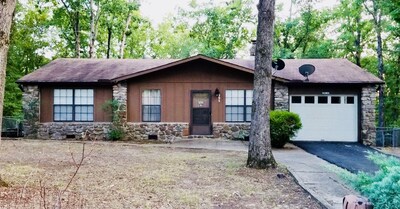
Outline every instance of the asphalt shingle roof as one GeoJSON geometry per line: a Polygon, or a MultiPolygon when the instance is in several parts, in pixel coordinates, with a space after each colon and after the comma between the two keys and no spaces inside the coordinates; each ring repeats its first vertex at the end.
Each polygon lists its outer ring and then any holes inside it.
{"type": "MultiPolygon", "coordinates": [[[[233,69],[242,70],[250,73],[254,71],[254,60],[248,59],[227,59],[219,60],[200,55],[184,59],[84,59],[64,58],[55,60],[35,71],[21,78],[17,83],[75,83],[79,82],[90,83],[94,83],[102,80],[117,81],[160,70],[176,65],[198,59],[202,59],[231,67],[233,69]]],[[[359,83],[361,84],[370,83],[374,84],[379,83],[383,83],[380,79],[349,61],[345,59],[285,59],[285,68],[274,73],[275,78],[289,82],[297,82],[305,80],[303,76],[299,73],[298,68],[304,64],[311,64],[316,67],[315,73],[309,76],[309,83],[359,83]]]]}

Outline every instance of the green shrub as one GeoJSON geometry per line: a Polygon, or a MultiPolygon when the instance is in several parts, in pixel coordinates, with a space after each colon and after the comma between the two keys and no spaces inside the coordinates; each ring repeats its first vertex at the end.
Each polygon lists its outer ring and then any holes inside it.
{"type": "Polygon", "coordinates": [[[298,114],[286,111],[276,110],[270,112],[270,125],[271,139],[271,143],[272,147],[281,148],[288,142],[290,141],[290,138],[292,138],[302,126],[300,119],[299,115],[298,114]]]}
{"type": "Polygon", "coordinates": [[[125,134],[123,130],[119,128],[111,127],[110,132],[108,134],[108,138],[111,140],[116,141],[114,140],[119,140],[123,138],[125,134]]]}
{"type": "Polygon", "coordinates": [[[359,191],[362,195],[368,198],[374,204],[374,208],[383,208],[400,209],[400,159],[393,157],[389,157],[385,155],[376,153],[369,153],[368,159],[370,159],[379,166],[379,170],[373,174],[369,174],[364,172],[360,172],[357,174],[352,174],[348,171],[341,173],[341,176],[353,186],[355,190],[359,191]]]}
{"type": "Polygon", "coordinates": [[[121,112],[122,106],[117,100],[109,100],[104,103],[102,107],[104,111],[108,112],[111,115],[112,119],[112,123],[110,126],[110,130],[108,133],[108,138],[111,140],[118,140],[122,139],[125,135],[125,133],[123,127],[123,123],[121,114],[124,112],[122,110],[121,112]]]}

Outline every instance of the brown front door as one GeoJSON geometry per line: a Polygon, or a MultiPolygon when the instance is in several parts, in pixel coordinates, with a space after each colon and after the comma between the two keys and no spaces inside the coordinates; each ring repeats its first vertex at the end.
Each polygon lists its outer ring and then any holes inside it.
{"type": "Polygon", "coordinates": [[[191,134],[194,135],[210,135],[211,133],[211,91],[207,90],[203,91],[192,91],[191,96],[191,134]]]}

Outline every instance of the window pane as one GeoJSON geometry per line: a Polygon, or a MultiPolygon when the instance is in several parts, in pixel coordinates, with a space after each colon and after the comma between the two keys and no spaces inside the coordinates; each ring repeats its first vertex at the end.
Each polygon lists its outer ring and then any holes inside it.
{"type": "Polygon", "coordinates": [[[232,96],[232,91],[230,90],[226,90],[226,96],[227,98],[231,98],[232,96]]]}
{"type": "Polygon", "coordinates": [[[142,104],[145,105],[161,105],[161,97],[160,90],[144,90],[142,93],[142,104]]]}
{"type": "Polygon", "coordinates": [[[315,99],[314,96],[305,96],[305,103],[308,104],[314,104],[315,103],[315,99]]]}
{"type": "Polygon", "coordinates": [[[72,121],[72,105],[54,105],[54,107],[53,111],[54,111],[53,115],[54,121],[72,121]]]}
{"type": "Polygon", "coordinates": [[[230,114],[226,114],[226,121],[230,122],[231,120],[232,122],[232,115],[230,114]]]}
{"type": "Polygon", "coordinates": [[[54,100],[53,100],[55,105],[62,104],[73,104],[72,97],[72,89],[54,89],[54,100]]]}
{"type": "Polygon", "coordinates": [[[226,96],[225,101],[226,99],[225,108],[225,120],[228,122],[243,122],[247,120],[249,121],[251,120],[250,116],[251,112],[246,113],[248,112],[245,111],[246,105],[251,109],[252,102],[253,96],[253,91],[251,90],[226,90],[225,94],[226,96]]]}
{"type": "Polygon", "coordinates": [[[232,92],[232,97],[238,97],[238,91],[236,90],[231,90],[232,92]]]}
{"type": "Polygon", "coordinates": [[[230,97],[226,97],[225,102],[226,100],[226,105],[232,105],[232,98],[230,97]]]}
{"type": "Polygon", "coordinates": [[[246,104],[244,105],[252,105],[253,95],[253,91],[251,90],[246,90],[246,104]]]}
{"type": "MultiPolygon", "coordinates": [[[[226,106],[225,111],[225,120],[228,122],[244,122],[245,116],[244,110],[245,106],[226,106]]],[[[252,106],[248,107],[250,111],[249,113],[251,114],[251,107],[252,106]]],[[[247,119],[247,116],[246,117],[247,119]]]]}
{"type": "Polygon", "coordinates": [[[354,104],[354,97],[352,96],[347,96],[346,99],[346,103],[349,104],[354,104]]]}
{"type": "Polygon", "coordinates": [[[93,93],[93,89],[75,89],[75,104],[80,105],[93,105],[94,103],[93,93]]]}
{"type": "Polygon", "coordinates": [[[318,103],[321,104],[327,104],[328,102],[328,97],[326,96],[318,96],[318,103]]]}
{"type": "Polygon", "coordinates": [[[331,99],[331,104],[340,104],[341,102],[341,97],[339,96],[332,96],[331,99]]]}
{"type": "Polygon", "coordinates": [[[76,105],[75,108],[75,121],[93,121],[93,105],[76,105]]]}
{"type": "Polygon", "coordinates": [[[66,103],[64,104],[73,104],[73,99],[72,95],[70,96],[65,97],[66,99],[66,103]]]}
{"type": "Polygon", "coordinates": [[[60,96],[60,89],[54,89],[54,96],[60,96]]]}
{"type": "Polygon", "coordinates": [[[245,101],[244,94],[245,90],[226,90],[226,105],[244,105],[245,101]]]}
{"type": "Polygon", "coordinates": [[[73,95],[73,90],[71,89],[65,89],[65,93],[66,91],[65,95],[68,97],[72,97],[73,95]]]}
{"type": "Polygon", "coordinates": [[[142,108],[143,114],[142,112],[143,121],[146,122],[157,122],[161,121],[161,106],[159,105],[143,105],[142,108]]]}
{"type": "Polygon", "coordinates": [[[291,99],[292,99],[291,102],[295,104],[303,102],[302,101],[302,97],[300,96],[292,96],[291,99]]]}
{"type": "Polygon", "coordinates": [[[251,120],[251,115],[252,107],[251,106],[247,106],[246,109],[246,121],[250,122],[251,120]]]}
{"type": "Polygon", "coordinates": [[[232,117],[232,122],[237,122],[238,120],[238,115],[237,114],[233,114],[232,117]]]}
{"type": "Polygon", "coordinates": [[[237,121],[239,122],[243,122],[244,120],[244,114],[239,114],[237,115],[238,117],[237,121]]]}

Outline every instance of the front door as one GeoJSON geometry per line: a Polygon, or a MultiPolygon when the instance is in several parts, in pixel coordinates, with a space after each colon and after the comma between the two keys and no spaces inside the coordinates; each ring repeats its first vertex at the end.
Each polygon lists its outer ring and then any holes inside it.
{"type": "Polygon", "coordinates": [[[207,90],[203,91],[192,91],[191,96],[191,134],[194,135],[210,135],[211,133],[211,91],[207,90]]]}

